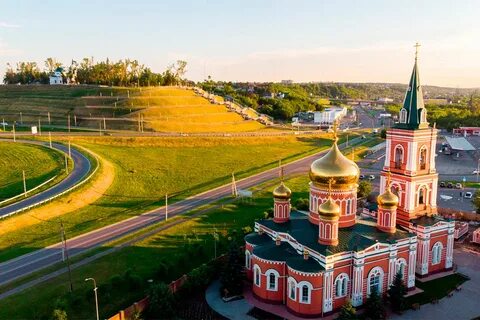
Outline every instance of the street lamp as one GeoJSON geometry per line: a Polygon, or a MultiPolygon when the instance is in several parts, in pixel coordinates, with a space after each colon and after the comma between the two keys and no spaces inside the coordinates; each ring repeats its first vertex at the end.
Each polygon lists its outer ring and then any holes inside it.
{"type": "Polygon", "coordinates": [[[96,319],[99,320],[98,300],[97,293],[97,287],[96,282],[94,278],[86,278],[85,281],[93,281],[94,287],[95,300],[96,310],[96,319]]]}

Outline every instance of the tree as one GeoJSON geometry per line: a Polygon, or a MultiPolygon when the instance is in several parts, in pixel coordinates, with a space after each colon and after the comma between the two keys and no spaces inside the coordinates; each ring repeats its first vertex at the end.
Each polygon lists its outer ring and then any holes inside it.
{"type": "Polygon", "coordinates": [[[394,280],[388,292],[389,296],[389,300],[392,308],[394,312],[400,312],[405,309],[406,303],[405,294],[407,293],[407,289],[405,285],[400,272],[395,275],[394,280]]]}
{"type": "Polygon", "coordinates": [[[356,310],[352,305],[350,300],[347,300],[344,305],[343,305],[337,318],[335,319],[340,320],[355,320],[359,319],[357,315],[356,314],[356,310]]]}
{"type": "Polygon", "coordinates": [[[382,139],[386,139],[386,134],[387,130],[386,129],[382,129],[380,135],[380,136],[382,139]]]}
{"type": "Polygon", "coordinates": [[[379,294],[376,288],[373,288],[370,294],[370,295],[367,299],[365,305],[365,311],[364,315],[366,319],[377,320],[381,320],[386,319],[386,311],[382,297],[379,294]]]}
{"type": "Polygon", "coordinates": [[[309,200],[305,198],[299,198],[295,203],[295,208],[299,210],[308,211],[309,209],[309,200]]]}
{"type": "Polygon", "coordinates": [[[243,260],[241,257],[241,252],[239,248],[233,240],[229,250],[228,257],[228,261],[223,270],[221,276],[220,280],[222,285],[221,288],[221,295],[227,297],[238,295],[242,294],[243,282],[242,270],[243,268],[243,260]]]}
{"type": "Polygon", "coordinates": [[[175,312],[175,298],[168,285],[164,283],[159,283],[151,286],[148,291],[149,301],[148,313],[149,317],[147,318],[162,319],[170,319],[174,316],[175,312]]]}
{"type": "Polygon", "coordinates": [[[477,189],[477,190],[474,195],[474,197],[472,201],[477,213],[480,213],[480,189],[477,189]]]}
{"type": "Polygon", "coordinates": [[[370,194],[372,190],[372,186],[370,182],[368,181],[360,181],[357,191],[357,196],[361,198],[368,196],[370,194]]]}
{"type": "Polygon", "coordinates": [[[51,319],[54,320],[66,320],[68,319],[66,311],[61,309],[55,309],[52,314],[51,319]]]}

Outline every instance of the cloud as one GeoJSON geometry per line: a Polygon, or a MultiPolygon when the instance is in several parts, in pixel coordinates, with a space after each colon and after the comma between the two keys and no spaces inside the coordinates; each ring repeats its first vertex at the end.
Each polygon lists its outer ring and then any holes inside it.
{"type": "Polygon", "coordinates": [[[15,28],[20,28],[21,26],[17,24],[12,24],[4,21],[0,21],[0,28],[8,28],[12,29],[15,28]]]}

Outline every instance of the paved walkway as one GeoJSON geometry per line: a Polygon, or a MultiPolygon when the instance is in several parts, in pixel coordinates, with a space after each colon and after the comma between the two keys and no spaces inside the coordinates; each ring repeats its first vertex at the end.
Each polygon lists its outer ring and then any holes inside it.
{"type": "Polygon", "coordinates": [[[472,279],[462,284],[462,290],[454,293],[451,298],[444,298],[440,300],[438,304],[426,304],[421,306],[420,310],[416,311],[410,310],[401,315],[392,315],[390,319],[409,320],[427,319],[440,320],[467,320],[480,316],[480,254],[476,254],[471,252],[462,251],[459,249],[455,249],[454,254],[454,260],[458,267],[458,272],[463,273],[472,279]]]}
{"type": "Polygon", "coordinates": [[[209,306],[215,311],[221,315],[229,319],[234,320],[254,320],[256,319],[246,314],[253,308],[245,299],[237,300],[229,302],[224,302],[220,297],[220,283],[217,279],[212,285],[210,285],[206,291],[206,300],[209,306]]]}

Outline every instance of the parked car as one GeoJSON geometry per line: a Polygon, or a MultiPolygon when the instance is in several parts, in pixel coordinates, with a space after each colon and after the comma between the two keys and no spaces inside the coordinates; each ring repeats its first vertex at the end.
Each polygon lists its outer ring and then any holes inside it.
{"type": "Polygon", "coordinates": [[[456,183],[455,186],[456,189],[462,189],[463,187],[461,183],[456,183]]]}
{"type": "Polygon", "coordinates": [[[475,175],[476,175],[480,174],[480,170],[475,170],[471,173],[475,175]]]}
{"type": "Polygon", "coordinates": [[[374,180],[375,178],[375,176],[373,175],[369,175],[368,180],[374,180]]]}
{"type": "Polygon", "coordinates": [[[465,194],[465,198],[470,199],[474,196],[473,195],[472,192],[466,192],[465,194]]]}
{"type": "Polygon", "coordinates": [[[447,187],[448,188],[453,188],[453,183],[452,182],[448,182],[447,187]]]}
{"type": "Polygon", "coordinates": [[[446,187],[446,183],[443,181],[442,180],[439,184],[439,187],[444,188],[446,187]]]}
{"type": "Polygon", "coordinates": [[[365,179],[365,175],[362,174],[358,177],[361,179],[365,179]]]}

